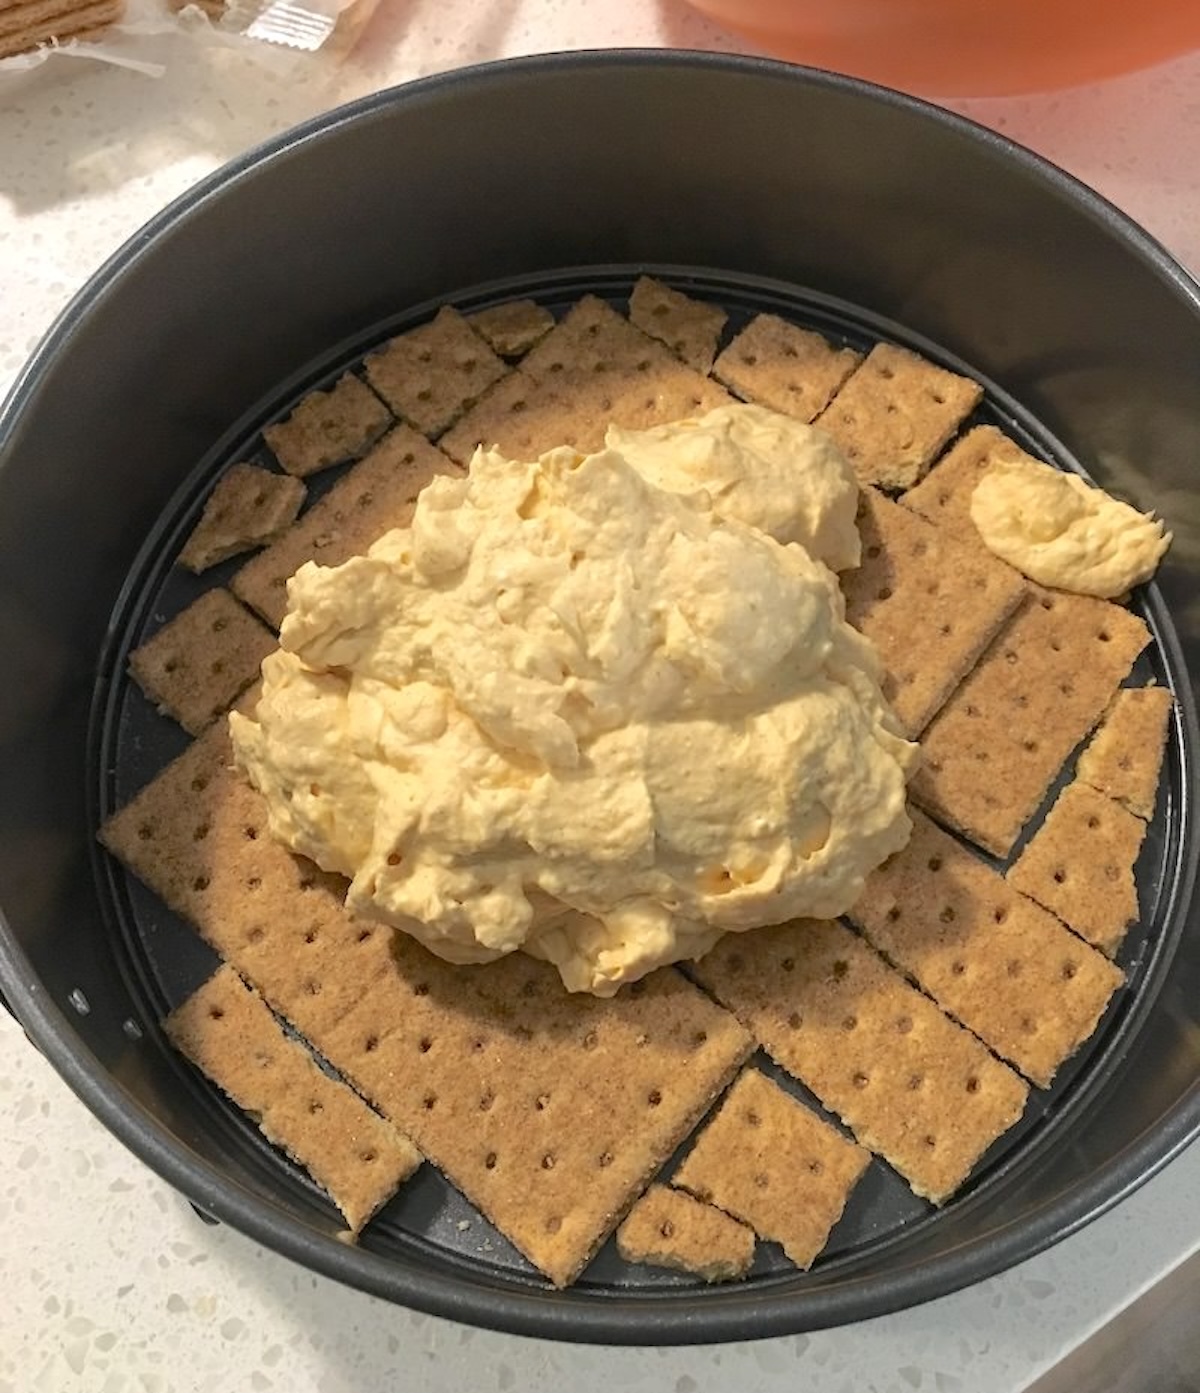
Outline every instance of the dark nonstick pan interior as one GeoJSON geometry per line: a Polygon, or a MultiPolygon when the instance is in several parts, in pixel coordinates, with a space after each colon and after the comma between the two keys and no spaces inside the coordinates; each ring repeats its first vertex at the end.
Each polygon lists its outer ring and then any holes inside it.
{"type": "Polygon", "coordinates": [[[1196,936],[1194,774],[1200,527],[1194,461],[1200,457],[1200,307],[1195,286],[1152,243],[1093,195],[1000,139],[920,104],[856,84],[767,63],[689,55],[614,53],[525,60],[451,75],[378,96],[302,130],[203,183],[118,255],[77,300],[33,360],[0,418],[0,630],[10,662],[0,701],[0,976],[14,1011],[75,1089],[117,1134],[203,1208],[309,1265],[406,1304],[502,1328],[575,1339],[646,1342],[742,1338],[847,1321],[917,1302],[984,1276],[1050,1243],[1119,1198],[1188,1141],[1200,1124],[1200,946],[1196,936]],[[155,1020],[202,978],[210,962],[194,938],[93,848],[95,823],[179,747],[119,674],[144,624],[188,599],[166,566],[210,479],[302,392],[445,299],[467,307],[527,292],[556,307],[586,289],[618,298],[647,266],[742,315],[767,307],[851,341],[893,336],[989,379],[983,416],[1170,519],[1177,541],[1143,610],[1158,640],[1140,675],[1172,683],[1180,697],[1158,817],[1138,870],[1145,918],[1122,951],[1130,982],[1089,1047],[953,1204],[935,1215],[878,1165],[815,1270],[800,1276],[765,1249],[747,1285],[714,1290],[624,1267],[607,1249],[574,1290],[554,1294],[427,1166],[352,1250],[337,1242],[329,1204],[163,1046],[155,1020]]]}

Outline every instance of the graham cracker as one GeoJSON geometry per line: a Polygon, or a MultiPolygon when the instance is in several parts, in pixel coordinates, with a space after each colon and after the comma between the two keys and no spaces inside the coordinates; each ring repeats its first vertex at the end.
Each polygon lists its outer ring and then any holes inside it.
{"type": "Polygon", "coordinates": [[[197,574],[242,552],[271,543],[294,522],[305,499],[306,489],[302,482],[248,463],[236,463],[220,477],[206,502],[200,519],[178,556],[179,563],[197,574]]]}
{"type": "Polygon", "coordinates": [[[333,567],[362,552],[387,531],[410,523],[418,494],[436,474],[455,472],[455,465],[442,452],[406,426],[397,426],[361,461],[355,465],[275,543],[241,567],[230,582],[233,592],[277,629],[287,610],[286,583],[299,567],[309,560],[333,567]]]}
{"type": "Polygon", "coordinates": [[[642,333],[598,298],[589,296],[580,301],[507,378],[496,385],[439,443],[452,458],[466,464],[478,446],[495,448],[513,458],[533,459],[550,448],[567,445],[586,453],[600,449],[610,423],[636,430],[701,414],[732,400],[720,386],[679,362],[668,350],[642,333]]]}
{"type": "Polygon", "coordinates": [[[433,956],[407,935],[398,934],[393,944],[394,970],[367,986],[357,1007],[314,1044],[375,1106],[414,1139],[421,1151],[557,1286],[572,1281],[670,1154],[688,1134],[753,1046],[738,1021],[671,969],[663,969],[609,1000],[566,993],[554,968],[518,952],[484,967],[456,967],[433,956]]]}
{"type": "Polygon", "coordinates": [[[1144,821],[1117,802],[1084,783],[1077,781],[1065,786],[1042,823],[1007,874],[1008,883],[1061,918],[1075,932],[1110,956],[1116,952],[1128,927],[1138,919],[1138,902],[1133,870],[1147,829],[1144,821]]]}
{"type": "Polygon", "coordinates": [[[276,638],[225,589],[210,589],[130,654],[129,672],[157,708],[177,720],[190,734],[199,734],[258,677],[262,661],[276,646],[276,638]]]}
{"type": "Polygon", "coordinates": [[[70,7],[70,13],[59,12],[37,20],[19,13],[10,18],[10,27],[0,34],[0,59],[7,59],[49,43],[91,43],[103,38],[112,26],[125,17],[125,0],[93,0],[92,4],[70,7]]]}
{"type": "Polygon", "coordinates": [[[601,448],[608,422],[590,400],[582,404],[577,395],[533,382],[519,367],[494,386],[465,416],[440,439],[439,446],[450,457],[466,467],[478,447],[497,449],[509,458],[531,460],[558,446],[569,446],[587,454],[601,448]]]}
{"type": "Polygon", "coordinates": [[[1093,728],[1150,637],[1145,623],[1119,606],[1101,600],[1031,587],[1031,593],[929,726],[922,740],[924,759],[909,788],[918,803],[995,855],[1006,856],[1072,750],[1093,728]]]}
{"type": "Polygon", "coordinates": [[[908,350],[880,342],[842,386],[816,423],[828,432],[841,447],[862,481],[895,490],[907,489],[916,483],[983,396],[979,383],[942,369],[908,350]]]}
{"type": "Polygon", "coordinates": [[[633,325],[606,302],[595,295],[585,295],[571,307],[550,333],[524,358],[520,368],[536,382],[561,386],[569,383],[574,388],[601,378],[621,386],[632,379],[644,382],[653,378],[656,369],[679,365],[673,354],[633,325]]]}
{"type": "Polygon", "coordinates": [[[905,492],[901,500],[904,506],[960,536],[976,548],[987,550],[970,516],[971,497],[982,476],[994,465],[1001,462],[1042,462],[1026,452],[1000,430],[990,425],[982,425],[969,430],[940,458],[924,479],[905,492]]]}
{"type": "Polygon", "coordinates": [[[804,330],[772,314],[761,314],[755,317],[717,358],[712,373],[741,397],[809,423],[813,421],[856,367],[862,355],[851,349],[835,347],[814,331],[804,330]]]}
{"type": "Polygon", "coordinates": [[[173,1043],[242,1110],[253,1115],[266,1138],[305,1168],[334,1201],[354,1236],[417,1168],[422,1158],[411,1142],[365,1104],[350,1088],[321,1071],[303,1045],[288,1037],[259,995],[230,967],[224,966],[164,1021],[164,1029],[173,1043]]]}
{"type": "Polygon", "coordinates": [[[672,1182],[750,1225],[760,1237],[780,1243],[789,1260],[806,1270],[823,1248],[849,1197],[870,1160],[870,1153],[847,1139],[760,1072],[748,1068],[741,1073],[675,1173],[672,1182]]]}
{"type": "Polygon", "coordinates": [[[93,0],[89,3],[80,3],[76,0],[28,0],[24,3],[7,6],[0,12],[0,58],[13,56],[52,41],[62,42],[96,38],[110,25],[124,17],[124,0],[93,0]]]}
{"type": "Polygon", "coordinates": [[[701,1202],[685,1192],[655,1183],[637,1200],[616,1233],[617,1250],[625,1261],[674,1269],[694,1274],[709,1282],[733,1280],[743,1277],[752,1265],[755,1247],[754,1231],[714,1206],[701,1202]]]}
{"type": "Polygon", "coordinates": [[[612,423],[631,428],[640,428],[703,413],[732,399],[705,375],[683,365],[667,348],[641,331],[597,296],[586,296],[576,303],[543,341],[524,358],[522,372],[544,389],[549,388],[575,402],[597,428],[612,423]]]}
{"type": "Polygon", "coordinates": [[[1060,1065],[1092,1034],[1112,994],[1124,979],[1121,971],[929,819],[913,812],[914,831],[909,844],[868,877],[865,890],[849,914],[873,945],[929,994],[936,1003],[1039,1086],[1048,1087],[1060,1065]]]}
{"type": "Polygon", "coordinates": [[[1120,688],[1097,731],[1080,755],[1076,767],[1076,778],[1120,803],[1140,818],[1150,820],[1156,803],[1169,719],[1175,699],[1166,687],[1120,688]]]}
{"type": "Polygon", "coordinates": [[[285,420],[264,428],[263,437],[283,469],[289,474],[302,478],[360,456],[381,438],[393,421],[391,413],[377,395],[352,373],[346,373],[330,389],[314,391],[305,396],[285,420]]]}
{"type": "Polygon", "coordinates": [[[468,316],[468,322],[496,353],[507,359],[519,358],[526,353],[554,327],[555,319],[551,312],[530,299],[520,299],[497,305],[468,316]]]}
{"type": "Polygon", "coordinates": [[[801,1082],[852,1131],[859,1142],[888,1161],[919,1195],[941,1205],[961,1186],[986,1149],[1021,1117],[1029,1090],[1022,1078],[994,1057],[974,1035],[955,1023],[848,928],[834,921],[799,920],[780,926],[725,936],[691,971],[695,978],[742,1021],[776,1063],[801,1082]]]}
{"type": "Polygon", "coordinates": [[[389,968],[391,930],[381,925],[352,920],[344,909],[345,881],[292,854],[270,836],[264,799],[234,770],[226,721],[213,726],[102,826],[100,841],[174,911],[190,922],[217,953],[257,986],[269,1002],[313,1043],[357,1001],[365,985],[389,968]]]}
{"type": "Polygon", "coordinates": [[[1009,567],[911,513],[870,487],[861,494],[858,517],[863,550],[860,568],[841,575],[849,622],[874,642],[885,667],[883,690],[907,735],[915,739],[943,705],[1027,592],[1021,577],[1009,567]]]}
{"type": "Polygon", "coordinates": [[[0,10],[0,35],[22,32],[49,21],[64,21],[64,28],[75,28],[74,17],[91,7],[90,3],[83,3],[79,0],[10,0],[0,10]]]}
{"type": "Polygon", "coordinates": [[[629,317],[631,322],[649,336],[665,344],[679,359],[699,373],[707,374],[713,367],[720,336],[728,317],[725,311],[717,306],[696,300],[650,277],[643,276],[634,284],[629,303],[629,317]]]}
{"type": "Polygon", "coordinates": [[[450,307],[442,307],[432,321],[398,337],[365,359],[364,366],[369,384],[399,416],[429,438],[441,434],[463,411],[508,370],[462,315],[450,307]]]}

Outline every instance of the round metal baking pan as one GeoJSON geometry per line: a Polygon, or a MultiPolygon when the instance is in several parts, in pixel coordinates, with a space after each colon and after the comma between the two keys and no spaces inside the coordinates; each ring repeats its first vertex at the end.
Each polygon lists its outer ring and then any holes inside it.
{"type": "Polygon", "coordinates": [[[202,1208],[312,1267],[394,1300],[475,1323],[563,1338],[644,1343],[745,1338],[839,1323],[902,1307],[972,1282],[1044,1247],[1111,1204],[1177,1151],[1200,1127],[1194,887],[1196,613],[1184,602],[1197,564],[1186,535],[1142,607],[1156,638],[1137,675],[1170,683],[1180,696],[1158,815],[1138,868],[1144,916],[1121,953],[1129,978],[1094,1038],[948,1207],[935,1214],[877,1162],[813,1272],[800,1275],[766,1244],[747,1283],[721,1289],[622,1265],[609,1245],[570,1292],[554,1292],[427,1166],[373,1222],[357,1251],[336,1242],[337,1218],[325,1199],[165,1047],[155,1025],[212,967],[207,948],[91,845],[93,828],[184,743],[123,678],[125,656],[145,628],[187,603],[201,583],[169,566],[216,473],[235,458],[253,457],[262,425],[380,341],[448,301],[467,309],[525,293],[557,308],[587,290],[618,300],[646,268],[730,310],[736,323],[765,308],[857,344],[886,335],[986,378],[982,413],[1043,455],[1089,471],[1175,519],[1196,493],[1184,463],[1200,432],[1194,398],[1200,334],[1195,288],[1149,240],[1096,198],[1024,153],[943,113],[859,84],[749,60],[615,53],[508,63],[401,88],[317,123],[234,165],[171,208],[97,276],[39,351],[0,419],[0,614],[24,683],[0,702],[0,901],[8,918],[0,948],[0,980],[27,1029],[85,1101],[136,1151],[202,1208]],[[621,98],[620,116],[595,136],[546,129],[545,116],[568,91],[576,103],[621,98]],[[546,220],[568,170],[580,194],[603,193],[598,230],[546,220]],[[971,237],[1006,203],[1006,228],[1019,214],[1024,238],[1006,249],[971,237]],[[517,169],[518,210],[501,211],[499,230],[478,218],[517,169]],[[768,122],[808,155],[793,172],[768,122]],[[638,115],[657,117],[649,151],[634,147],[638,115]],[[1113,315],[1102,323],[1091,300],[1102,283],[1113,315]],[[1048,298],[1047,258],[1059,266],[1060,292],[1048,298]],[[712,126],[704,152],[681,137],[712,126]],[[310,245],[329,247],[328,265],[312,263],[310,245]],[[440,164],[424,138],[442,130],[440,164]]]}

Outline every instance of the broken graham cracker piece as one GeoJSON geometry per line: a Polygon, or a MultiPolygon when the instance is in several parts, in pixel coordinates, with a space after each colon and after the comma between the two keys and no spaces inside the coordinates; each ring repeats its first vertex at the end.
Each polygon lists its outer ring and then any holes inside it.
{"type": "Polygon", "coordinates": [[[1077,760],[1076,778],[1115,800],[1145,821],[1152,817],[1156,803],[1169,717],[1174,704],[1173,694],[1166,687],[1151,686],[1119,689],[1100,726],[1077,760]]]}
{"type": "Polygon", "coordinates": [[[835,921],[800,920],[743,934],[728,934],[691,969],[693,977],[742,1021],[775,1062],[803,1084],[854,1133],[857,1140],[890,1163],[919,1195],[941,1205],[958,1189],[988,1147],[1020,1119],[1028,1096],[1027,1084],[968,1031],[954,1022],[853,932],[835,921]]]}
{"type": "Polygon", "coordinates": [[[174,718],[190,733],[197,736],[258,677],[263,659],[276,647],[275,637],[224,588],[210,589],[131,653],[128,667],[134,679],[158,709],[174,718]]]}
{"type": "Polygon", "coordinates": [[[979,383],[942,369],[908,350],[886,343],[877,344],[843,385],[815,423],[830,434],[845,453],[862,482],[896,490],[907,489],[917,482],[983,396],[979,383]]]}
{"type": "Polygon", "coordinates": [[[1091,1035],[1124,975],[1101,953],[1089,946],[929,819],[914,811],[911,842],[868,876],[865,889],[849,914],[875,948],[910,977],[942,1008],[1040,1087],[1048,1087],[1060,1065],[1091,1035]]]}
{"type": "Polygon", "coordinates": [[[457,472],[452,461],[410,428],[398,425],[357,464],[351,467],[278,541],[241,567],[230,582],[234,593],[277,629],[287,610],[286,583],[301,565],[310,560],[333,567],[364,551],[388,530],[409,525],[418,494],[436,474],[457,472]]]}
{"type": "Polygon", "coordinates": [[[288,1037],[259,995],[226,964],[163,1022],[170,1041],[241,1109],[254,1115],[265,1137],[299,1163],[332,1198],[355,1236],[418,1166],[422,1157],[410,1141],[370,1108],[348,1086],[324,1073],[301,1043],[288,1037]]]}
{"type": "Polygon", "coordinates": [[[519,358],[526,353],[554,327],[555,319],[551,312],[530,299],[521,299],[496,305],[468,316],[468,322],[496,353],[507,359],[519,358]]]}
{"type": "Polygon", "coordinates": [[[360,456],[381,438],[393,421],[391,413],[377,395],[352,373],[346,373],[330,389],[313,391],[304,397],[285,420],[263,428],[263,437],[283,469],[289,474],[301,478],[360,456]]]}
{"type": "Polygon", "coordinates": [[[735,1018],[668,967],[610,999],[566,993],[554,967],[517,952],[487,966],[456,967],[433,956],[406,934],[395,935],[392,972],[371,983],[354,1009],[314,1043],[326,1058],[403,1131],[524,1255],[559,1287],[573,1281],[660,1166],[698,1122],[754,1044],[735,1018]]]}
{"type": "Polygon", "coordinates": [[[509,370],[457,310],[444,306],[430,322],[395,338],[365,359],[364,367],[369,384],[397,414],[429,438],[441,434],[479,396],[509,370]]]}
{"type": "Polygon", "coordinates": [[[970,500],[976,486],[985,473],[995,464],[1003,462],[1042,462],[1035,459],[996,427],[985,425],[971,429],[947,451],[920,482],[903,494],[902,504],[959,536],[973,546],[982,550],[986,548],[970,517],[970,500]]]}
{"type": "Polygon", "coordinates": [[[1146,823],[1126,808],[1083,782],[1076,781],[1064,787],[1042,823],[1007,873],[1008,883],[1056,915],[1083,938],[1110,956],[1116,952],[1128,927],[1138,919],[1138,901],[1133,871],[1146,831],[1146,823]]]}
{"type": "Polygon", "coordinates": [[[789,1260],[806,1270],[822,1250],[853,1189],[870,1160],[870,1153],[846,1138],[759,1071],[749,1067],[739,1075],[672,1178],[673,1183],[750,1225],[760,1237],[780,1243],[789,1260]]]}
{"type": "Polygon", "coordinates": [[[926,522],[869,487],[861,493],[858,518],[863,550],[860,568],[842,574],[848,621],[874,642],[885,668],[883,691],[908,736],[916,738],[949,697],[1027,592],[1021,577],[1009,567],[926,522]]]}
{"type": "Polygon", "coordinates": [[[763,313],[755,317],[718,357],[712,371],[716,378],[742,397],[805,422],[812,422],[859,363],[861,355],[852,349],[835,347],[818,334],[792,324],[774,315],[763,313]]]}
{"type": "Polygon", "coordinates": [[[627,1262],[663,1267],[691,1273],[709,1282],[735,1280],[744,1276],[752,1264],[755,1247],[754,1231],[720,1209],[700,1201],[684,1191],[655,1183],[637,1200],[615,1234],[619,1255],[627,1262]]]}
{"type": "Polygon", "coordinates": [[[509,376],[495,385],[439,442],[442,450],[465,465],[477,447],[494,448],[514,459],[533,459],[553,447],[568,446],[585,453],[601,449],[610,423],[636,430],[704,413],[731,400],[727,393],[709,379],[680,363],[667,349],[638,330],[597,297],[585,296],[509,376]]]}
{"type": "Polygon", "coordinates": [[[631,323],[648,335],[664,344],[687,365],[703,375],[712,369],[720,336],[728,317],[725,311],[714,305],[699,301],[650,277],[643,276],[634,284],[629,303],[629,316],[631,323]]]}
{"type": "Polygon", "coordinates": [[[236,463],[219,478],[204,506],[201,517],[178,556],[179,563],[196,574],[240,553],[271,543],[295,521],[306,495],[303,482],[248,463],[236,463]]]}
{"type": "Polygon", "coordinates": [[[926,730],[922,739],[923,760],[909,787],[914,800],[990,852],[1005,857],[1072,751],[1094,726],[1150,637],[1144,621],[1115,604],[1088,597],[1048,591],[1034,588],[926,730]]]}

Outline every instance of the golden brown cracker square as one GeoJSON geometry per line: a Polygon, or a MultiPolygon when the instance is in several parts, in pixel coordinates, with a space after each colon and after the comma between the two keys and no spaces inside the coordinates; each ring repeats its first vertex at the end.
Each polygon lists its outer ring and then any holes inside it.
{"type": "Polygon", "coordinates": [[[352,1234],[356,1234],[420,1164],[421,1156],[411,1142],[365,1104],[348,1086],[324,1073],[301,1044],[287,1036],[259,995],[229,966],[223,966],[163,1023],[171,1041],[242,1110],[253,1115],[266,1138],[305,1168],[341,1210],[352,1234]]]}
{"type": "Polygon", "coordinates": [[[915,812],[911,842],[867,878],[866,889],[849,914],[877,950],[916,981],[941,1007],[1039,1086],[1048,1087],[1059,1067],[1092,1033],[1124,975],[1103,955],[1066,929],[1055,917],[1019,893],[1003,877],[930,820],[915,812]]]}
{"type": "Polygon", "coordinates": [[[520,367],[500,382],[440,440],[440,448],[466,466],[477,447],[494,448],[511,458],[531,460],[554,448],[566,445],[587,454],[601,449],[610,423],[636,430],[704,413],[731,400],[721,387],[680,364],[668,360],[650,373],[621,370],[588,378],[572,373],[535,382],[520,367]]]}
{"type": "Polygon", "coordinates": [[[720,336],[728,317],[718,306],[694,299],[650,277],[643,276],[634,284],[629,303],[629,317],[631,322],[649,336],[665,344],[679,359],[699,373],[707,374],[713,367],[720,336]]]}
{"type": "Polygon", "coordinates": [[[867,1146],[901,1173],[916,1193],[940,1205],[963,1183],[985,1150],[1020,1118],[1029,1092],[1024,1080],[995,1058],[973,1034],[955,1023],[853,932],[834,921],[801,920],[744,934],[728,934],[691,971],[700,983],[738,1016],[775,1062],[799,1080],[867,1146]]]}
{"type": "Polygon", "coordinates": [[[464,417],[441,438],[439,447],[466,468],[477,448],[494,449],[514,460],[533,460],[550,450],[565,445],[587,453],[601,447],[607,422],[591,402],[580,400],[579,394],[561,393],[549,386],[536,384],[518,368],[495,385],[464,417]]]}
{"type": "Polygon", "coordinates": [[[1146,831],[1146,823],[1125,807],[1078,780],[1066,786],[1006,876],[1011,885],[1056,915],[1079,935],[1110,956],[1118,949],[1128,927],[1138,919],[1138,901],[1133,871],[1146,831]]]}
{"type": "Polygon", "coordinates": [[[277,646],[274,636],[225,589],[217,588],[206,592],[130,654],[129,671],[150,700],[194,735],[199,734],[258,677],[263,658],[277,646]]]}
{"type": "Polygon", "coordinates": [[[640,428],[703,413],[730,400],[729,395],[710,379],[679,362],[663,345],[642,332],[596,296],[585,296],[570,310],[547,337],[522,360],[521,371],[543,389],[548,389],[576,410],[589,429],[589,448],[599,448],[607,424],[640,428]]]}
{"type": "Polygon", "coordinates": [[[344,907],[346,881],[291,853],[270,835],[266,802],[232,766],[232,749],[223,720],[167,767],[103,826],[100,840],[174,911],[189,921],[204,939],[260,990],[271,1006],[314,1043],[356,1003],[372,981],[391,967],[391,928],[350,918],[344,907]]]}
{"type": "Polygon", "coordinates": [[[397,426],[339,480],[275,543],[241,567],[230,582],[233,592],[277,630],[287,610],[287,581],[307,560],[333,567],[364,551],[390,529],[409,525],[418,493],[439,473],[457,473],[455,463],[407,426],[397,426]]]}
{"type": "Polygon", "coordinates": [[[755,1068],[743,1070],[675,1173],[672,1182],[750,1225],[761,1238],[780,1243],[789,1260],[806,1270],[822,1251],[854,1188],[870,1160],[870,1153],[847,1139],[755,1068]]]}
{"type": "Polygon", "coordinates": [[[995,855],[1006,856],[1072,750],[1092,729],[1150,637],[1145,622],[1118,606],[1088,597],[1046,591],[1033,590],[922,736],[923,761],[911,783],[912,796],[923,806],[995,855]]]}
{"type": "Polygon", "coordinates": [[[997,428],[984,424],[967,431],[940,459],[925,477],[901,496],[902,504],[933,522],[953,531],[972,546],[986,550],[970,516],[970,500],[976,486],[983,476],[995,463],[1039,462],[997,428]]]}
{"type": "Polygon", "coordinates": [[[752,1265],[755,1247],[754,1231],[716,1207],[700,1201],[684,1191],[655,1183],[637,1200],[616,1232],[617,1249],[624,1261],[674,1269],[694,1274],[709,1282],[733,1280],[743,1277],[752,1265]]]}
{"type": "Polygon", "coordinates": [[[174,911],[189,920],[224,958],[238,965],[244,944],[307,922],[313,914],[340,913],[345,881],[324,874],[306,860],[293,855],[270,835],[264,801],[232,766],[232,749],[225,719],[215,723],[110,818],[100,830],[100,840],[174,911]]]}
{"type": "Polygon", "coordinates": [[[555,321],[551,312],[529,298],[504,302],[468,316],[468,322],[496,353],[507,359],[519,358],[530,350],[554,327],[555,321]]]}
{"type": "Polygon", "coordinates": [[[980,384],[942,369],[909,351],[892,344],[878,343],[839,390],[815,423],[835,438],[863,482],[894,490],[909,488],[918,481],[983,396],[980,384]]]}
{"type": "Polygon", "coordinates": [[[274,541],[294,522],[305,499],[306,489],[302,481],[247,463],[235,463],[219,479],[204,506],[201,517],[178,556],[179,563],[196,574],[232,557],[274,541]]]}
{"type": "Polygon", "coordinates": [[[717,358],[712,373],[741,397],[808,423],[814,420],[858,364],[862,355],[846,347],[835,347],[818,334],[790,323],[774,315],[764,313],[755,317],[717,358]]]}
{"type": "Polygon", "coordinates": [[[392,414],[377,395],[352,373],[346,373],[330,389],[314,391],[305,396],[284,421],[264,427],[263,437],[283,469],[289,474],[303,478],[325,469],[359,457],[381,438],[393,422],[392,414]]]}
{"type": "Polygon", "coordinates": [[[676,365],[676,360],[661,344],[651,339],[603,300],[593,295],[586,295],[573,305],[553,329],[522,361],[521,370],[536,382],[562,387],[566,382],[575,386],[601,379],[623,385],[631,378],[650,379],[656,369],[676,365]]]}
{"type": "Polygon", "coordinates": [[[396,338],[364,360],[368,383],[398,415],[431,439],[444,432],[463,411],[509,369],[461,315],[449,306],[441,308],[433,320],[396,338]]]}
{"type": "Polygon", "coordinates": [[[1078,758],[1076,770],[1077,778],[1122,804],[1139,817],[1147,821],[1154,813],[1170,715],[1174,705],[1174,697],[1167,688],[1151,686],[1119,689],[1102,723],[1078,758]]]}
{"type": "Polygon", "coordinates": [[[424,1154],[557,1286],[573,1280],[654,1174],[701,1117],[753,1045],[737,1020],[668,968],[608,1000],[566,993],[553,967],[517,953],[484,967],[456,967],[434,957],[404,934],[396,936],[394,972],[372,984],[354,1010],[314,1044],[357,1088],[414,1140],[424,1154]]]}
{"type": "Polygon", "coordinates": [[[1011,568],[978,551],[869,488],[862,492],[858,519],[863,549],[861,566],[840,576],[850,622],[874,642],[885,667],[883,690],[907,734],[914,739],[942,707],[1027,591],[1022,580],[1011,568]]]}

